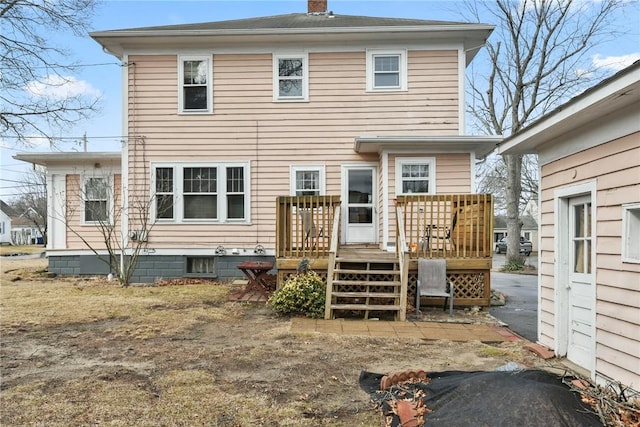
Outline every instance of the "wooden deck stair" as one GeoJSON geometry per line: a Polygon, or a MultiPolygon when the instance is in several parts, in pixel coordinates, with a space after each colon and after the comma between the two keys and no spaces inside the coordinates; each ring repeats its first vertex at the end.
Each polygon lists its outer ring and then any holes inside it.
{"type": "Polygon", "coordinates": [[[364,318],[368,319],[371,312],[393,312],[396,319],[401,308],[401,274],[398,260],[395,255],[377,250],[365,249],[349,249],[341,252],[340,256],[335,258],[335,263],[330,271],[328,291],[327,298],[330,302],[329,318],[336,318],[336,311],[362,312],[364,318]]]}

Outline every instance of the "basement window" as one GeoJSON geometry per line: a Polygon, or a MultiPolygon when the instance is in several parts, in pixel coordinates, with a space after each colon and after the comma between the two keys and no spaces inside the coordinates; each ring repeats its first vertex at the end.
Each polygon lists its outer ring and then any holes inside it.
{"type": "Polygon", "coordinates": [[[216,277],[215,266],[215,257],[186,257],[186,275],[193,277],[216,277]]]}

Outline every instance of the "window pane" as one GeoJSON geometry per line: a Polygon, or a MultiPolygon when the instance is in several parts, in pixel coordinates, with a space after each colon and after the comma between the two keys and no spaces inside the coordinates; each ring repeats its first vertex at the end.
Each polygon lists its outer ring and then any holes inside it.
{"type": "Polygon", "coordinates": [[[403,181],[402,186],[402,193],[429,193],[429,180],[419,180],[417,181],[403,181]]]}
{"type": "Polygon", "coordinates": [[[217,219],[217,196],[213,195],[184,195],[184,219],[217,219]]]}
{"type": "Polygon", "coordinates": [[[300,59],[279,59],[279,77],[289,77],[296,76],[301,77],[303,74],[303,61],[300,59]]]}
{"type": "Polygon", "coordinates": [[[574,237],[583,237],[584,235],[583,230],[584,232],[584,205],[575,205],[574,208],[575,227],[574,232],[574,237]]]}
{"type": "Polygon", "coordinates": [[[240,192],[240,193],[244,192],[244,167],[227,167],[227,192],[237,193],[240,192]]]}
{"type": "Polygon", "coordinates": [[[165,193],[173,193],[173,168],[156,168],[156,192],[165,193]]]}
{"type": "Polygon", "coordinates": [[[107,217],[107,201],[85,201],[85,221],[89,222],[106,221],[107,217]]]}
{"type": "Polygon", "coordinates": [[[585,206],[585,236],[590,237],[591,235],[591,203],[587,203],[585,206]]]}
{"type": "Polygon", "coordinates": [[[207,110],[207,86],[190,86],[188,87],[184,87],[184,110],[207,110]]]}
{"type": "Polygon", "coordinates": [[[307,195],[320,195],[320,171],[316,170],[308,170],[306,171],[296,171],[296,195],[300,196],[307,195]]]}
{"type": "Polygon", "coordinates": [[[399,71],[399,56],[375,56],[375,71],[378,72],[382,71],[391,72],[395,72],[399,71]]]}
{"type": "Polygon", "coordinates": [[[185,193],[217,193],[217,168],[184,168],[183,177],[184,175],[183,188],[185,193]]]}
{"type": "Polygon", "coordinates": [[[215,274],[215,257],[187,257],[187,273],[194,274],[215,274]]]}
{"type": "Polygon", "coordinates": [[[574,257],[575,255],[574,264],[574,273],[585,273],[584,245],[586,243],[582,240],[574,241],[574,257]]]}
{"type": "Polygon", "coordinates": [[[86,182],[85,189],[86,195],[86,199],[90,200],[103,199],[107,199],[107,186],[106,181],[102,178],[89,178],[86,182]]]}
{"type": "Polygon", "coordinates": [[[227,218],[232,219],[244,219],[244,195],[228,195],[227,198],[227,218]]]}
{"type": "Polygon", "coordinates": [[[156,195],[156,218],[163,219],[173,219],[173,195],[156,195]]]}
{"type": "Polygon", "coordinates": [[[207,65],[206,61],[200,60],[193,61],[184,61],[184,84],[190,85],[194,84],[201,85],[207,83],[207,65]]]}
{"type": "Polygon", "coordinates": [[[412,177],[414,178],[419,177],[429,177],[429,173],[428,164],[402,164],[402,177],[412,177]]]}
{"type": "Polygon", "coordinates": [[[368,207],[349,207],[349,224],[371,224],[373,219],[372,212],[372,208],[368,207]]]}
{"type": "Polygon", "coordinates": [[[283,97],[302,97],[302,80],[298,79],[294,80],[279,80],[279,95],[283,97]]]}
{"type": "Polygon", "coordinates": [[[375,74],[374,83],[375,87],[400,87],[399,74],[388,74],[375,74]]]}

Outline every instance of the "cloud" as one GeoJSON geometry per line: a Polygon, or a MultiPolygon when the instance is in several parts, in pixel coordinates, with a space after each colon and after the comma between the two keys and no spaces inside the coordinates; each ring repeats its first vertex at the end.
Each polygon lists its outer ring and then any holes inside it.
{"type": "Polygon", "coordinates": [[[73,97],[84,96],[100,96],[101,92],[89,83],[69,76],[50,75],[39,81],[33,81],[27,84],[26,89],[33,96],[60,100],[73,97]]]}
{"type": "Polygon", "coordinates": [[[598,69],[606,69],[614,71],[618,71],[623,69],[631,65],[636,61],[640,60],[640,53],[632,53],[627,55],[615,56],[608,56],[604,57],[599,54],[592,56],[592,65],[598,69]]]}

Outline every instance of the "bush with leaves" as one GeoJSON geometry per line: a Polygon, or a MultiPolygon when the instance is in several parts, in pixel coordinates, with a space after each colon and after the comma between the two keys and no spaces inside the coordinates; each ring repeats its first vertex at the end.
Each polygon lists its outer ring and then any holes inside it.
{"type": "Polygon", "coordinates": [[[294,275],[288,278],[283,285],[270,296],[269,302],[275,311],[280,314],[302,314],[311,318],[321,318],[324,316],[326,292],[326,287],[319,275],[312,271],[294,275]]]}

